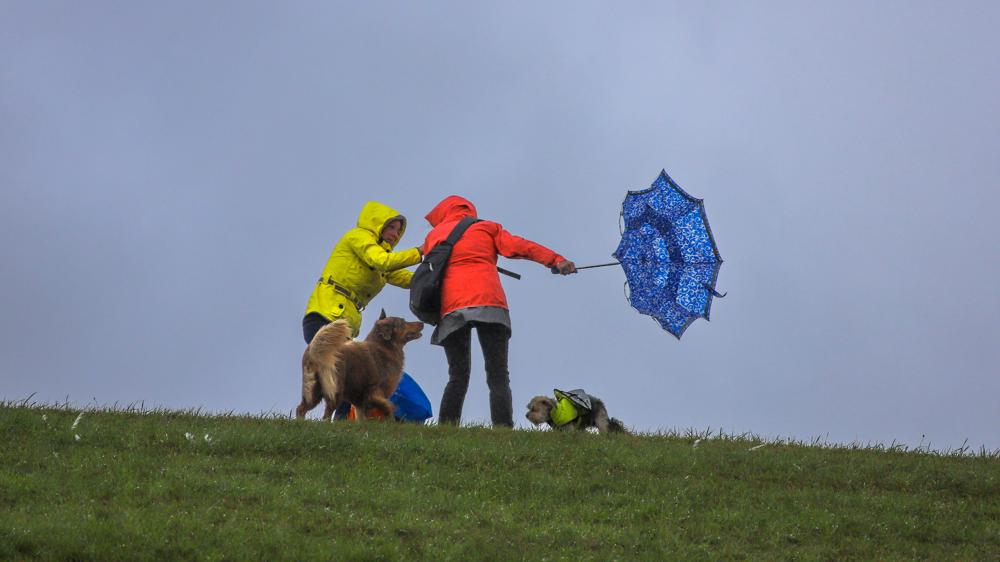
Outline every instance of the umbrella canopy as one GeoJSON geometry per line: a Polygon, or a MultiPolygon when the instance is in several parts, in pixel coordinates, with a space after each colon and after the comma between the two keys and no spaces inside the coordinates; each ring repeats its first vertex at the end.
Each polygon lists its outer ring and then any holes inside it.
{"type": "Polygon", "coordinates": [[[679,339],[690,324],[699,317],[708,320],[713,296],[723,297],[714,289],[722,260],[710,229],[702,200],[688,195],[663,170],[649,189],[629,192],[624,200],[622,212],[625,226],[620,244],[614,254],[624,269],[629,290],[629,301],[639,312],[651,316],[666,330],[679,339]]]}

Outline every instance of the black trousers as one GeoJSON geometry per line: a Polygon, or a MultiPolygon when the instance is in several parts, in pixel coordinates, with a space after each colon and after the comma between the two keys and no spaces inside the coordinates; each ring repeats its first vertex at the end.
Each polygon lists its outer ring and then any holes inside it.
{"type": "Polygon", "coordinates": [[[311,343],[316,334],[322,327],[331,322],[320,314],[315,312],[311,312],[304,317],[302,322],[304,338],[307,345],[311,343]]]}
{"type": "MultiPolygon", "coordinates": [[[[311,343],[317,332],[325,325],[331,322],[320,314],[315,312],[311,312],[304,317],[302,322],[304,339],[307,345],[311,343]]],[[[334,419],[344,419],[348,416],[350,409],[350,404],[347,402],[342,402],[337,408],[334,414],[334,419]]]]}
{"type": "Polygon", "coordinates": [[[465,397],[468,389],[471,367],[471,330],[475,326],[484,357],[487,381],[490,393],[490,408],[492,423],[496,426],[513,427],[512,408],[512,398],[509,379],[508,362],[508,346],[510,333],[507,327],[502,324],[471,322],[449,335],[442,343],[449,365],[449,380],[445,388],[439,410],[439,422],[456,424],[460,422],[465,397]]]}

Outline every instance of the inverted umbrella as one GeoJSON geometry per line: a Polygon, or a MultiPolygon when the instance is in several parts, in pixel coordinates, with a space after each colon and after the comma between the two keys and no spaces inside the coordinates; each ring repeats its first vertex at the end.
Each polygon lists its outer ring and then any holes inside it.
{"type": "MultiPolygon", "coordinates": [[[[677,185],[664,170],[647,190],[629,191],[623,203],[622,212],[624,223],[621,242],[613,255],[625,272],[630,304],[640,312],[653,317],[663,328],[679,339],[690,324],[698,318],[709,319],[713,297],[724,297],[715,288],[722,260],[710,229],[702,200],[692,197],[677,185]]],[[[582,267],[601,267],[612,264],[582,267]]]]}

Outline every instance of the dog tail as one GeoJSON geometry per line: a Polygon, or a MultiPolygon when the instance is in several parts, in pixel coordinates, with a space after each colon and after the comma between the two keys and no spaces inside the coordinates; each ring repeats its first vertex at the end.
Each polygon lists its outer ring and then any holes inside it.
{"type": "Polygon", "coordinates": [[[339,357],[339,351],[350,339],[351,329],[346,320],[341,319],[324,326],[317,332],[309,346],[310,357],[314,361],[326,365],[333,365],[339,357]]]}
{"type": "Polygon", "coordinates": [[[608,430],[610,432],[629,433],[628,429],[625,426],[621,421],[616,418],[609,418],[608,430]]]}
{"type": "Polygon", "coordinates": [[[337,375],[336,365],[340,357],[340,353],[345,344],[349,342],[352,331],[346,320],[341,319],[324,326],[317,332],[308,348],[308,352],[313,362],[319,366],[318,373],[320,387],[325,398],[331,402],[336,402],[338,390],[336,381],[337,375]]]}

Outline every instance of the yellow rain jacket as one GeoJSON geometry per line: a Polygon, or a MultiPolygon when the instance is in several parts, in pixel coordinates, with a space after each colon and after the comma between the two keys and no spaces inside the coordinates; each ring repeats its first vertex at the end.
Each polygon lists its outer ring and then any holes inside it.
{"type": "Polygon", "coordinates": [[[405,231],[406,219],[395,210],[379,202],[368,201],[360,213],[356,227],[350,230],[337,242],[309,299],[305,313],[316,312],[332,321],[342,318],[346,319],[352,328],[355,338],[359,333],[362,319],[360,312],[382,289],[386,283],[407,289],[410,285],[413,272],[403,269],[421,262],[421,253],[415,248],[393,253],[393,245],[381,239],[380,234],[385,225],[392,220],[401,220],[400,241],[405,231]]]}

